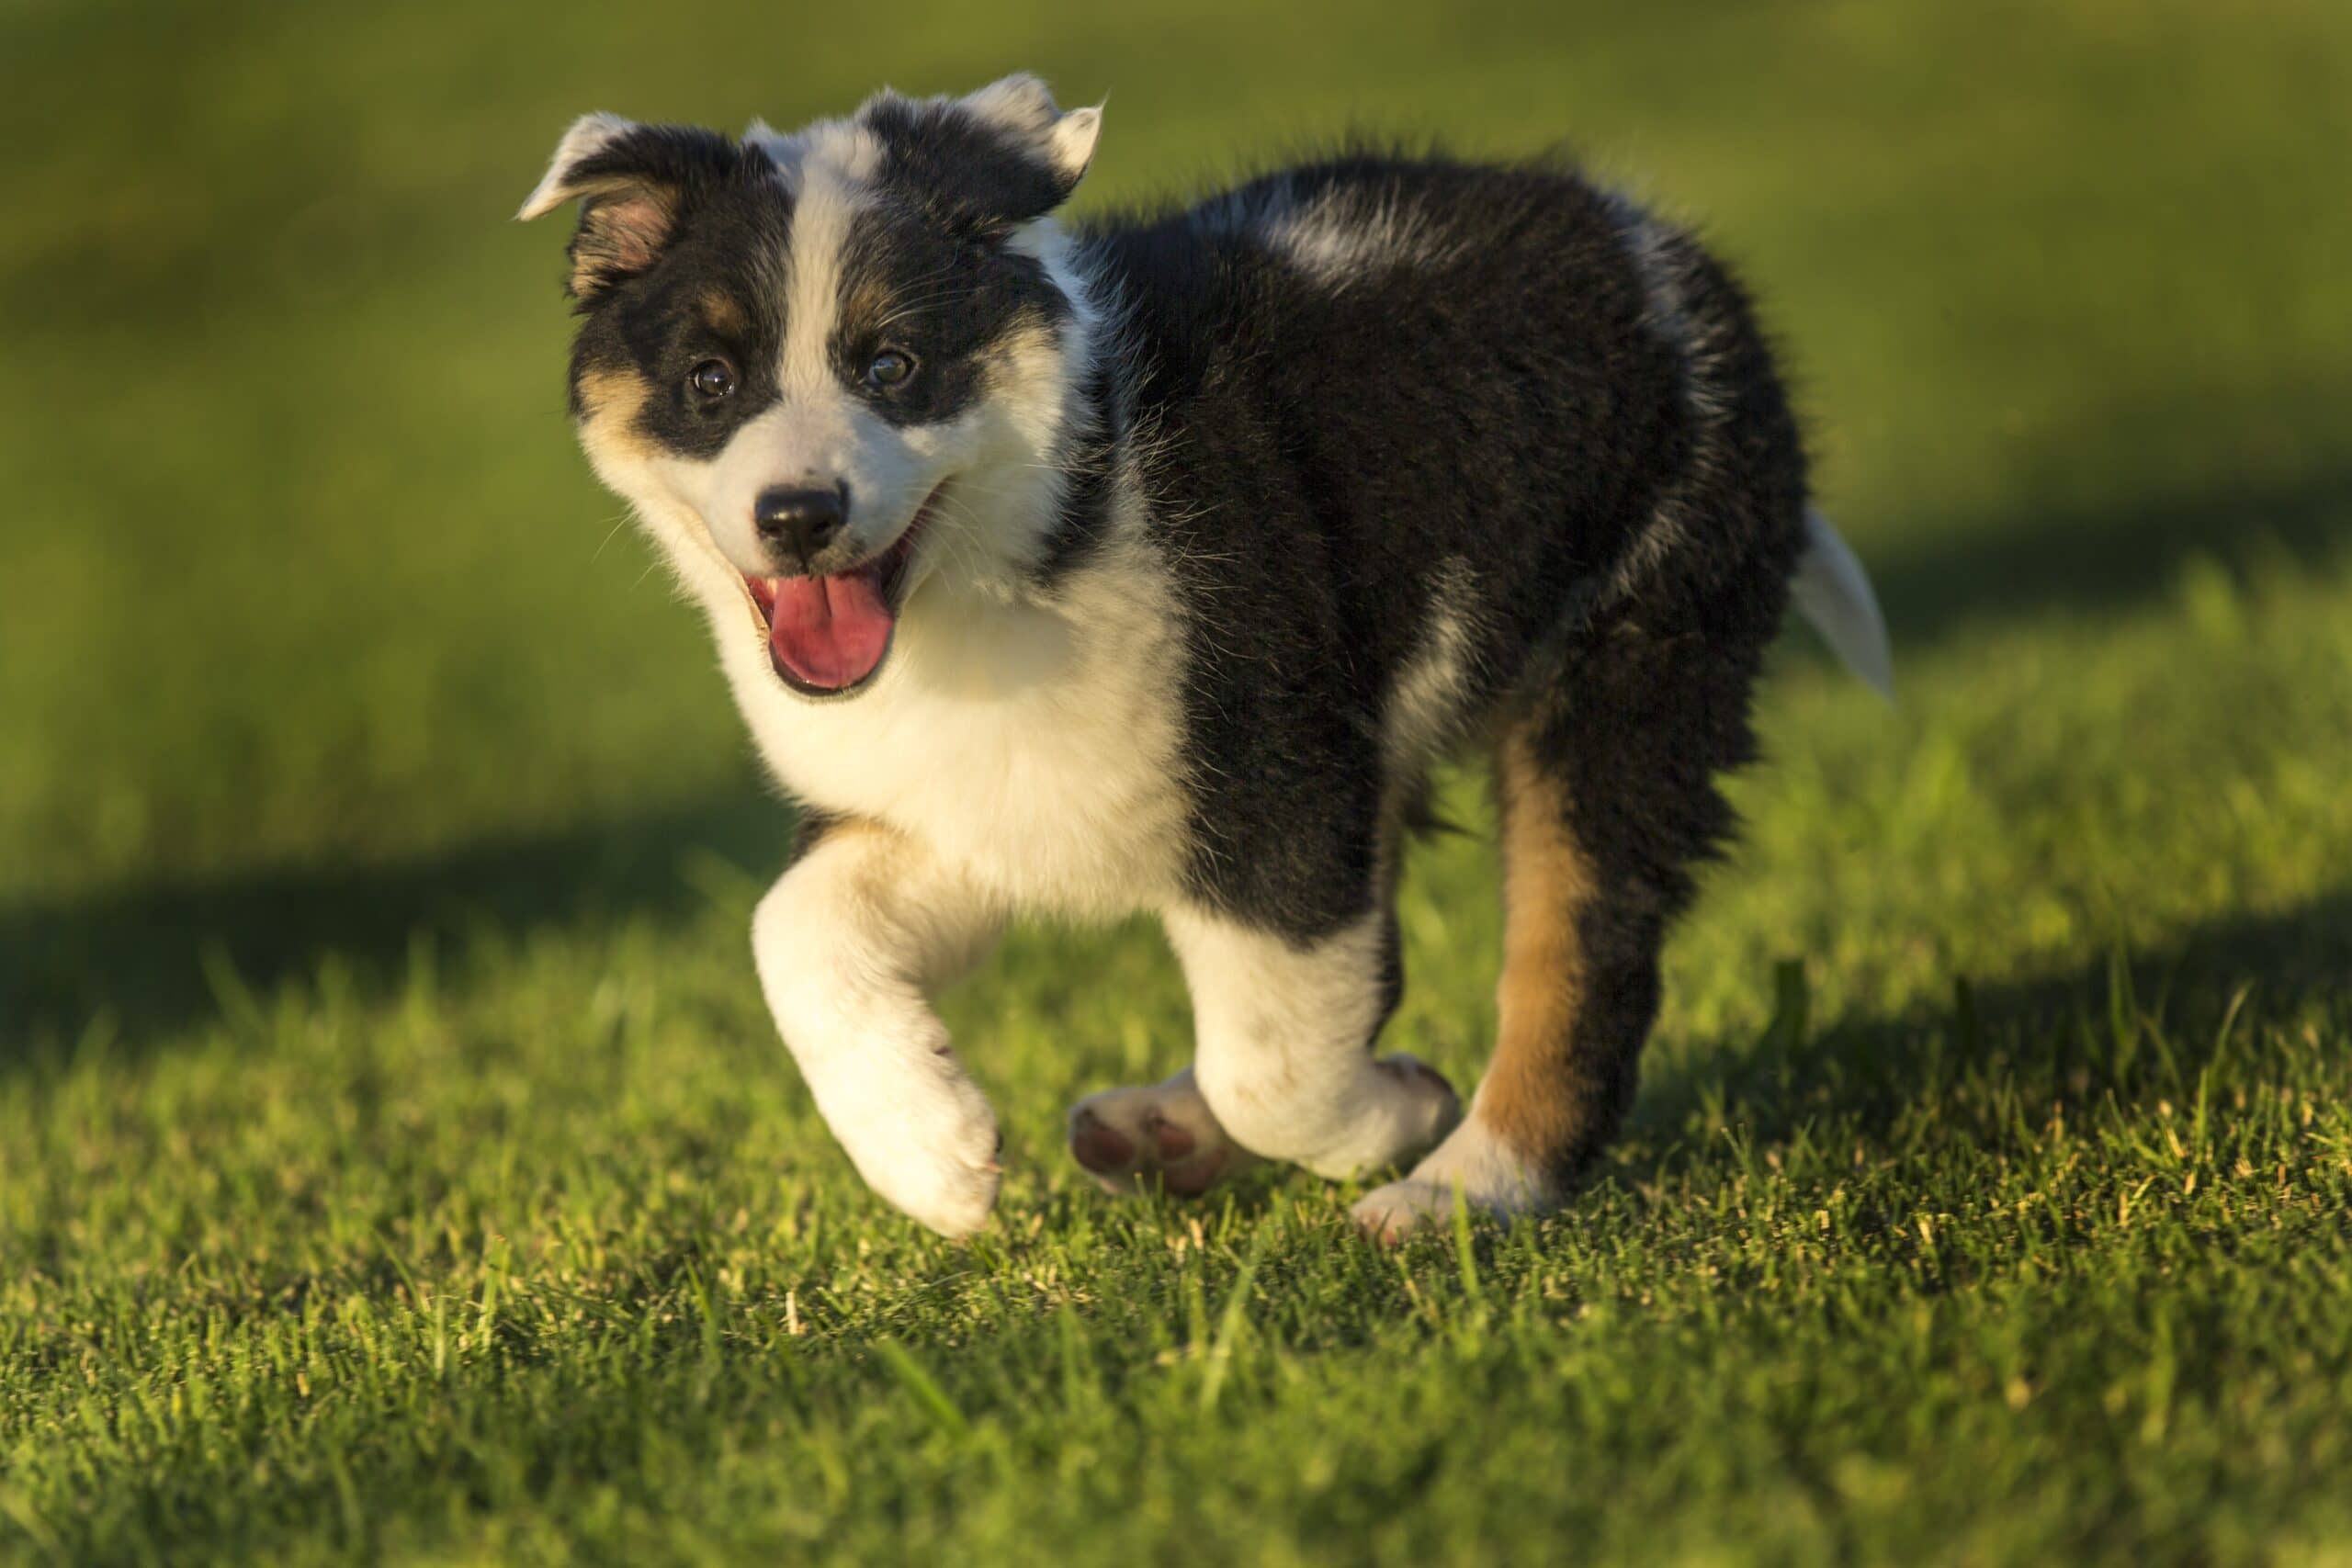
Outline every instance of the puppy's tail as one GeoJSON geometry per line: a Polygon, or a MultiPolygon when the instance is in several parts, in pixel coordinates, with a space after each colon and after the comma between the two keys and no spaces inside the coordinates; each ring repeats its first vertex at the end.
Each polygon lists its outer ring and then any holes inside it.
{"type": "Polygon", "coordinates": [[[1817,511],[1807,511],[1806,541],[1791,582],[1792,603],[1850,671],[1891,703],[1894,700],[1890,643],[1885,623],[1866,571],[1847,543],[1817,511]]]}

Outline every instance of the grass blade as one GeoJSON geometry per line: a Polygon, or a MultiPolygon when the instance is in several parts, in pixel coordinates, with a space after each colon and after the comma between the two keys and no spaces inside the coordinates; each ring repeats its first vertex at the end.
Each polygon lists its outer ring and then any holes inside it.
{"type": "Polygon", "coordinates": [[[876,1353],[933,1419],[935,1426],[948,1436],[960,1439],[969,1434],[969,1421],[923,1365],[898,1341],[885,1338],[875,1341],[876,1353]]]}
{"type": "Polygon", "coordinates": [[[1256,1273],[1267,1246],[1271,1226],[1261,1226],[1220,1314],[1215,1341],[1210,1348],[1200,1404],[1204,1413],[1214,1410],[1226,1378],[1234,1343],[1245,1321],[1245,1313],[1256,1273]]]}

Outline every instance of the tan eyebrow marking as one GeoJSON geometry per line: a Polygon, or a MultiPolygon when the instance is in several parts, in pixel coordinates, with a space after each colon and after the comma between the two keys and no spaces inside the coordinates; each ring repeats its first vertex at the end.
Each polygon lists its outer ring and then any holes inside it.
{"type": "Polygon", "coordinates": [[[698,304],[702,321],[714,333],[732,337],[741,336],[748,327],[748,317],[742,306],[732,297],[718,289],[711,289],[701,295],[698,304]]]}
{"type": "Polygon", "coordinates": [[[652,392],[643,377],[631,370],[599,368],[582,375],[577,387],[582,440],[594,456],[602,453],[639,459],[651,456],[655,448],[638,432],[635,423],[652,392]]]}

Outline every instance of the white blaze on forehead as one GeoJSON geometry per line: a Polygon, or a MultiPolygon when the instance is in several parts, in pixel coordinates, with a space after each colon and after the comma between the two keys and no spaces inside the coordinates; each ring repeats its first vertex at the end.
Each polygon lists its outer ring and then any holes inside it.
{"type": "Polygon", "coordinates": [[[878,141],[862,128],[847,122],[827,120],[786,139],[762,143],[795,197],[790,230],[784,316],[786,332],[779,368],[779,386],[787,402],[819,399],[841,392],[831,370],[831,345],[839,320],[844,254],[854,220],[874,199],[872,182],[882,158],[878,141]]]}
{"type": "Polygon", "coordinates": [[[872,181],[879,172],[883,152],[880,142],[862,126],[845,119],[819,120],[796,132],[782,134],[756,118],[745,130],[743,140],[767,155],[788,187],[798,193],[806,171],[811,167],[830,171],[854,183],[864,184],[872,181]]]}
{"type": "Polygon", "coordinates": [[[850,496],[849,544],[858,555],[886,548],[913,516],[963,428],[956,423],[897,430],[873,412],[846,385],[833,348],[841,324],[846,254],[857,222],[880,199],[874,182],[883,158],[879,143],[863,127],[828,120],[785,138],[754,124],[745,140],[769,157],[794,197],[777,287],[785,333],[775,366],[778,400],[736,433],[716,461],[701,466],[684,481],[729,556],[747,573],[760,570],[766,557],[748,521],[763,490],[784,485],[841,486],[850,496]]]}

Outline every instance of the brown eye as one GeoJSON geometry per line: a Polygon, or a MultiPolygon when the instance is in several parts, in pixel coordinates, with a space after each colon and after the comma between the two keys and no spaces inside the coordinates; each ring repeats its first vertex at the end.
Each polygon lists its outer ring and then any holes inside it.
{"type": "Polygon", "coordinates": [[[693,391],[706,399],[715,400],[726,398],[733,393],[737,385],[735,374],[731,367],[723,360],[715,358],[699,363],[690,373],[688,380],[693,391]]]}
{"type": "Polygon", "coordinates": [[[915,368],[912,357],[900,350],[886,349],[876,354],[870,362],[865,374],[869,385],[886,389],[895,387],[906,381],[915,368]]]}

